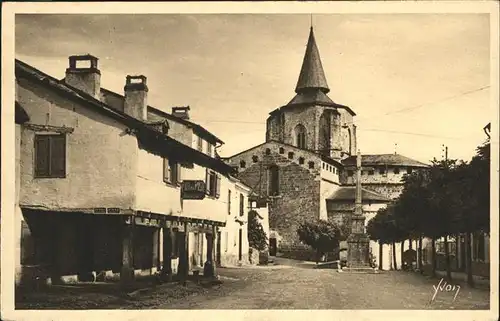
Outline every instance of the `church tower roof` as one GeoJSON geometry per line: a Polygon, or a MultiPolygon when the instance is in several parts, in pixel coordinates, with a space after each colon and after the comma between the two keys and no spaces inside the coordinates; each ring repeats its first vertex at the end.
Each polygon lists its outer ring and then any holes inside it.
{"type": "Polygon", "coordinates": [[[307,46],[295,92],[299,94],[310,91],[313,89],[319,90],[325,94],[329,92],[329,88],[328,87],[319,52],[314,35],[313,27],[311,25],[307,46]]]}

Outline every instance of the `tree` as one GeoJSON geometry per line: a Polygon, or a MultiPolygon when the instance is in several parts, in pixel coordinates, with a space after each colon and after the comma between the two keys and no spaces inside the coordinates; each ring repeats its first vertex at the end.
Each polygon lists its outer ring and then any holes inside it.
{"type": "Polygon", "coordinates": [[[339,249],[340,242],[346,240],[350,232],[350,227],[346,224],[339,225],[331,220],[320,220],[315,222],[310,222],[306,221],[300,224],[297,230],[299,240],[313,248],[316,252],[316,263],[318,263],[321,256],[329,252],[335,251],[339,249]]]}
{"type": "Polygon", "coordinates": [[[248,214],[248,236],[249,246],[259,251],[264,251],[267,247],[268,243],[267,242],[268,239],[263,227],[258,218],[259,214],[255,210],[251,210],[248,214]]]}

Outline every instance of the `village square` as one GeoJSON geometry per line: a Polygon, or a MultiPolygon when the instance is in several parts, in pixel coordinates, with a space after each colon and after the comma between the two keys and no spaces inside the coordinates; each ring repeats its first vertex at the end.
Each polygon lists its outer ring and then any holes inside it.
{"type": "MultiPolygon", "coordinates": [[[[375,51],[351,62],[347,56],[365,49],[353,39],[334,42],[342,33],[369,24],[400,23],[363,17],[294,15],[292,25],[273,17],[208,17],[156,16],[155,23],[180,34],[177,39],[157,34],[145,39],[141,36],[150,19],[131,16],[23,16],[16,18],[15,111],[15,210],[11,213],[13,218],[15,309],[429,309],[490,310],[490,147],[491,123],[488,117],[472,116],[490,108],[469,103],[490,90],[481,75],[488,70],[488,55],[480,56],[485,44],[479,40],[469,45],[476,55],[459,58],[467,65],[456,79],[469,79],[432,99],[446,105],[467,106],[471,123],[449,124],[450,132],[424,144],[423,122],[432,123],[431,111],[442,117],[431,98],[417,101],[418,93],[404,101],[405,88],[430,88],[420,76],[447,67],[444,60],[425,71],[403,59],[368,72],[378,81],[366,80],[360,73],[385,55],[404,56],[411,43],[411,36],[378,55],[375,51]],[[399,79],[399,89],[386,88],[377,95],[367,95],[361,108],[352,103],[364,88],[381,86],[398,72],[398,68],[415,68],[411,85],[399,79]],[[459,138],[461,151],[446,139],[454,126],[475,136],[470,140],[459,138]],[[52,34],[51,46],[31,41],[45,32],[52,34]],[[393,132],[385,116],[397,118],[405,129],[393,132]],[[230,38],[231,26],[252,35],[230,38]],[[392,94],[397,102],[392,110],[382,108],[392,94]],[[370,119],[382,128],[371,132],[363,119],[370,119]],[[269,65],[259,65],[266,53],[273,51],[269,65]],[[239,54],[248,68],[238,72],[239,54]],[[339,87],[344,80],[360,86],[339,87]],[[291,54],[279,46],[290,42],[291,54]],[[129,43],[147,50],[134,52],[129,43]],[[277,104],[264,102],[264,97],[271,97],[277,104]],[[266,31],[257,25],[280,28],[266,31]],[[168,62],[169,52],[179,60],[168,62]],[[283,35],[294,32],[293,42],[283,35]],[[248,39],[256,39],[252,46],[245,45],[248,39]],[[417,121],[417,112],[428,113],[417,121]]],[[[470,28],[479,34],[486,23],[481,17],[470,17],[470,28]]],[[[436,39],[435,48],[422,46],[422,56],[449,44],[436,39]]],[[[446,38],[459,42],[464,35],[450,27],[446,38]]],[[[418,17],[412,32],[435,19],[418,17]]],[[[454,18],[444,17],[442,23],[454,25],[454,18]]],[[[414,63],[430,66],[425,58],[414,63]]]]}

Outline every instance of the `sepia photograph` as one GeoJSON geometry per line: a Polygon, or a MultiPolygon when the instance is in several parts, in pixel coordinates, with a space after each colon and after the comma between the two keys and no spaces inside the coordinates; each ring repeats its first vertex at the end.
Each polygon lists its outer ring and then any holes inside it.
{"type": "Polygon", "coordinates": [[[403,316],[414,310],[439,311],[466,310],[474,320],[495,320],[498,313],[498,69],[498,6],[486,1],[482,10],[439,10],[377,11],[324,10],[313,5],[280,11],[254,11],[214,9],[157,11],[145,3],[136,13],[124,4],[83,5],[72,11],[35,4],[33,10],[11,10],[11,34],[3,30],[2,44],[11,46],[1,54],[9,69],[2,68],[2,189],[1,234],[2,314],[22,312],[112,310],[265,310],[401,310],[403,316]]]}

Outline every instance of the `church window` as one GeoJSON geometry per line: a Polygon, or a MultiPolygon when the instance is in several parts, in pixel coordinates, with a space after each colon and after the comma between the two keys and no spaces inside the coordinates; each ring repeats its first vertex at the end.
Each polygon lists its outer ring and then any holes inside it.
{"type": "Polygon", "coordinates": [[[304,164],[305,159],[303,157],[299,157],[299,164],[302,164],[300,165],[304,164]]]}
{"type": "Polygon", "coordinates": [[[379,172],[379,174],[384,175],[385,173],[385,169],[380,169],[379,172]]]}
{"type": "Polygon", "coordinates": [[[282,147],[279,148],[279,153],[282,154],[284,154],[284,148],[282,147]]]}
{"type": "Polygon", "coordinates": [[[368,175],[374,175],[374,170],[369,170],[368,173],[368,175]]]}
{"type": "Polygon", "coordinates": [[[296,126],[294,130],[295,138],[295,143],[296,147],[303,149],[307,148],[306,147],[306,130],[304,126],[300,124],[296,126]]]}
{"type": "Polygon", "coordinates": [[[400,169],[396,167],[395,169],[394,167],[394,174],[399,174],[400,173],[400,169]]]}
{"type": "Polygon", "coordinates": [[[265,153],[266,155],[270,155],[270,151],[271,152],[269,148],[266,148],[265,153]]]}
{"type": "Polygon", "coordinates": [[[255,154],[252,158],[253,162],[256,163],[258,162],[258,156],[256,155],[255,154]]]}
{"type": "Polygon", "coordinates": [[[312,161],[308,163],[309,168],[312,169],[313,169],[315,164],[314,165],[314,161],[313,163],[312,161]]]}
{"type": "Polygon", "coordinates": [[[288,154],[288,158],[291,159],[293,159],[294,155],[294,153],[293,152],[289,152],[288,154]]]}
{"type": "Polygon", "coordinates": [[[325,163],[322,163],[322,168],[325,169],[326,165],[325,163]]]}
{"type": "Polygon", "coordinates": [[[269,194],[270,196],[274,196],[279,195],[279,167],[275,165],[274,165],[269,168],[269,194]]]}
{"type": "Polygon", "coordinates": [[[240,166],[241,168],[245,168],[246,166],[246,162],[242,160],[241,162],[240,160],[240,166]]]}
{"type": "Polygon", "coordinates": [[[407,168],[407,173],[410,174],[412,173],[412,168],[408,167],[410,168],[407,168]]]}

